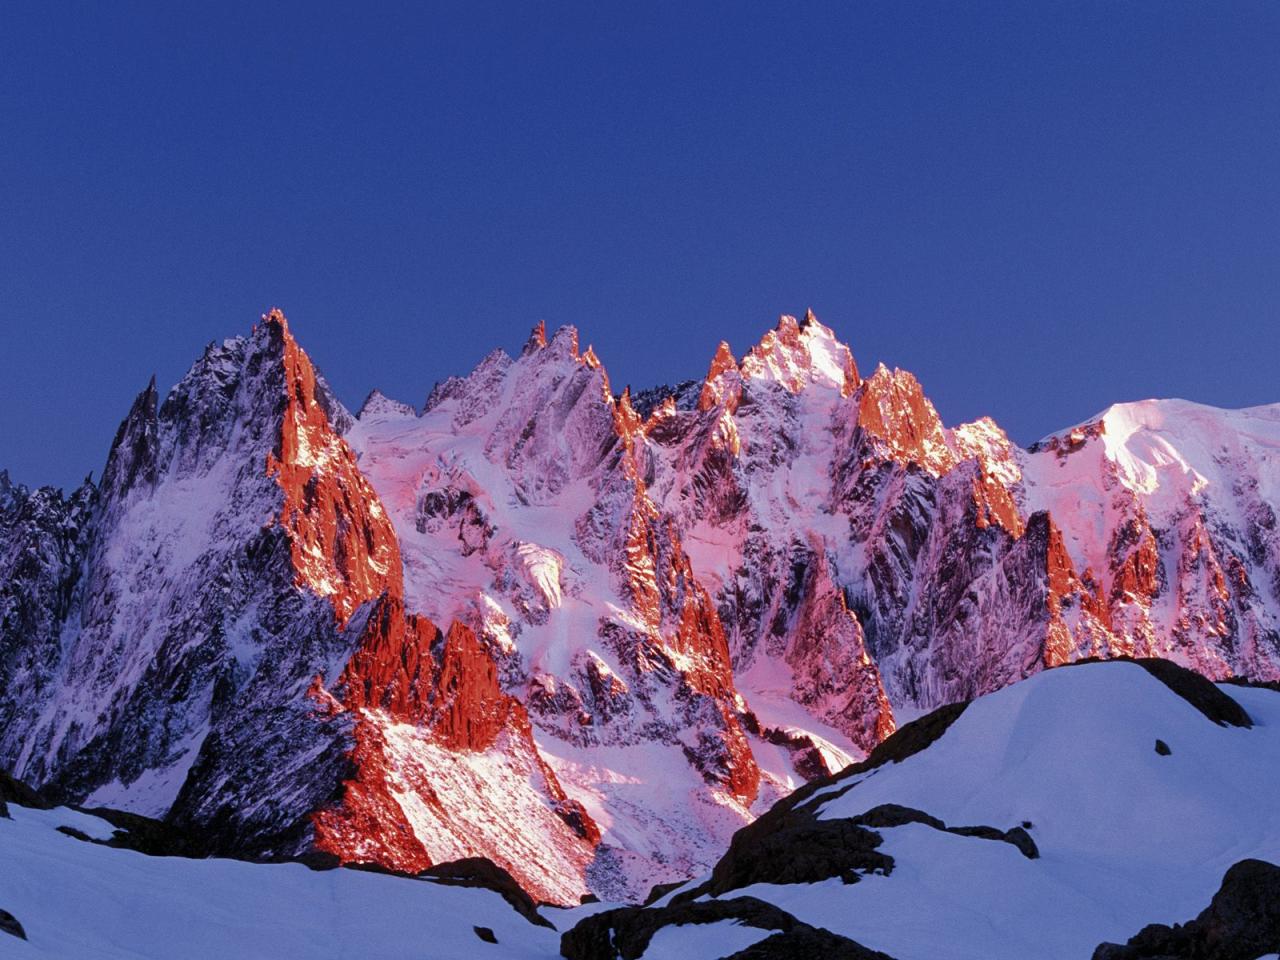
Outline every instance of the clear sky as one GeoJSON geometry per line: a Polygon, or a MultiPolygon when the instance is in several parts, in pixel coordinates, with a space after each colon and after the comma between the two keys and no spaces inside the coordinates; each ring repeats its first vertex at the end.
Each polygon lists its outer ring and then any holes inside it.
{"type": "Polygon", "coordinates": [[[578,325],[621,388],[702,375],[721,338],[740,353],[782,314],[812,308],[844,338],[864,369],[881,360],[916,372],[948,423],[990,413],[1023,444],[1123,399],[1173,395],[1231,407],[1280,400],[1280,3],[673,3],[248,4],[6,3],[0,30],[0,463],[22,482],[68,484],[101,467],[116,425],[152,373],[171,386],[209,341],[242,332],[275,304],[345,401],[354,408],[371,388],[420,404],[435,380],[468,370],[493,346],[518,349],[535,320],[578,325]]]}

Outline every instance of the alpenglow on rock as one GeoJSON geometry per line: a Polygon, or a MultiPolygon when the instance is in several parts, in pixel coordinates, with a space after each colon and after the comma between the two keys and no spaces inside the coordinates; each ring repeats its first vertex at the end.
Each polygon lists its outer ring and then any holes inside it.
{"type": "Polygon", "coordinates": [[[280,858],[311,854],[412,872],[458,857],[487,856],[543,901],[639,897],[652,885],[705,872],[738,829],[800,784],[862,758],[906,716],[994,691],[1058,663],[1119,655],[1168,657],[1212,677],[1280,678],[1279,406],[1228,412],[1175,400],[1124,404],[1022,451],[989,419],[947,428],[913,375],[881,366],[864,378],[848,348],[814,317],[786,317],[740,360],[722,343],[701,382],[615,395],[602,364],[571,328],[536,328],[518,357],[499,351],[431,391],[422,411],[374,392],[353,417],[320,378],[277,310],[245,336],[211,346],[167,397],[148,385],[121,425],[100,480],[69,494],[0,484],[0,766],[62,800],[159,815],[199,836],[208,852],[280,858]]]}

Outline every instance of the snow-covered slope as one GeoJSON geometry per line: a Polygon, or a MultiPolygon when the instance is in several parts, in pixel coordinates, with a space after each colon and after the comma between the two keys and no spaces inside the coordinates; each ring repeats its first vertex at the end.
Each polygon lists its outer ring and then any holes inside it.
{"type": "Polygon", "coordinates": [[[1087,653],[1131,653],[1172,657],[1212,677],[1241,675],[1275,678],[1280,627],[1280,540],[1276,512],[1280,497],[1280,404],[1230,412],[1176,399],[1114,405],[1094,420],[1040,442],[1021,460],[1028,508],[1048,510],[1058,526],[1072,567],[1079,572],[1083,602],[1093,623],[1092,637],[1078,645],[1087,653]]]}
{"type": "Polygon", "coordinates": [[[155,857],[87,842],[57,831],[66,826],[94,838],[110,838],[114,828],[102,819],[63,808],[45,811],[10,806],[12,819],[0,821],[0,906],[22,925],[25,941],[0,931],[0,956],[22,960],[291,960],[404,960],[409,957],[541,960],[558,955],[558,932],[522,917],[495,891],[351,870],[316,871],[300,864],[251,864],[232,860],[155,857]],[[497,943],[482,939],[476,928],[485,928],[497,943]]]}
{"type": "MultiPolygon", "coordinates": [[[[618,944],[643,927],[665,933],[652,947],[694,958],[720,955],[697,945],[704,930],[687,922],[687,911],[700,903],[705,916],[728,915],[746,898],[756,898],[793,918],[899,960],[1090,957],[1100,942],[1124,943],[1149,923],[1184,923],[1208,906],[1230,867],[1248,858],[1280,863],[1280,813],[1272,799],[1280,786],[1280,692],[1226,685],[1215,692],[1244,708],[1253,726],[1218,724],[1180,694],[1133,661],[1054,669],[975,701],[920,752],[858,772],[857,768],[769,815],[742,836],[712,874],[666,896],[648,911],[596,915],[575,934],[574,960],[617,956],[588,934],[610,931],[618,944]]],[[[765,933],[784,929],[774,917],[765,933]]]]}
{"type": "Polygon", "coordinates": [[[277,311],[246,336],[212,346],[165,399],[150,384],[122,424],[100,481],[70,494],[25,490],[0,473],[0,765],[68,801],[102,803],[160,816],[203,837],[209,851],[281,858],[308,851],[410,871],[470,853],[493,858],[541,898],[569,904],[588,891],[622,900],[709,868],[733,833],[791,790],[862,757],[904,720],[1086,656],[1161,654],[1214,677],[1280,678],[1279,407],[1229,412],[1168,400],[1125,405],[1023,452],[989,419],[947,428],[913,375],[881,366],[864,378],[847,346],[813,316],[785,317],[739,360],[723,343],[700,382],[615,396],[602,363],[571,328],[536,329],[519,357],[494,351],[471,374],[436,385],[421,411],[373,392],[354,417],[332,395],[277,311]]]}

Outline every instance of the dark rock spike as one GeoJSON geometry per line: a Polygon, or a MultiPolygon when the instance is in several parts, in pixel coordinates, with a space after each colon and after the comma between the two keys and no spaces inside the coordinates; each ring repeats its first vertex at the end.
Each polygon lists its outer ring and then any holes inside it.
{"type": "Polygon", "coordinates": [[[121,497],[136,485],[153,485],[157,478],[158,434],[157,416],[158,396],[154,374],[148,385],[135,399],[128,414],[118,429],[102,476],[102,488],[112,496],[121,497]]]}
{"type": "Polygon", "coordinates": [[[23,940],[28,940],[25,930],[22,925],[12,914],[0,908],[0,931],[23,940]]]}

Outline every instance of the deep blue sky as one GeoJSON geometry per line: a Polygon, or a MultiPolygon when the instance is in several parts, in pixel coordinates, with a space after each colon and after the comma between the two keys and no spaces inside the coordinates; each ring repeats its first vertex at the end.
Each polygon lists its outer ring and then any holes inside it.
{"type": "Polygon", "coordinates": [[[26,483],[68,483],[101,466],[116,425],[150,374],[172,385],[208,341],[245,331],[268,306],[282,305],[303,344],[352,407],[373,387],[419,404],[437,378],[466,371],[494,345],[517,349],[535,320],[578,325],[620,387],[702,375],[720,338],[741,352],[783,313],[813,308],[849,342],[864,369],[881,360],[916,371],[948,423],[991,413],[1022,443],[1092,414],[1114,400],[1173,395],[1228,406],[1280,401],[1280,3],[1114,3],[1092,4],[475,4],[278,6],[256,2],[230,14],[219,4],[5,4],[0,48],[0,464],[26,483]]]}

